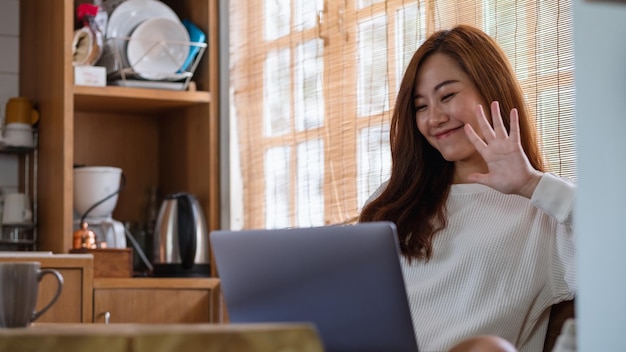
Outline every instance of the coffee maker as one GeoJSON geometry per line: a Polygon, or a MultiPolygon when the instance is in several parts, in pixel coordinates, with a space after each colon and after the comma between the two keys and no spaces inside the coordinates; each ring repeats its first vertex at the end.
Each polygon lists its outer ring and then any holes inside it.
{"type": "Polygon", "coordinates": [[[74,210],[74,230],[80,229],[82,223],[87,223],[87,228],[95,233],[97,246],[109,248],[127,248],[124,223],[111,218],[116,205],[119,191],[124,187],[122,168],[103,166],[80,166],[74,168],[74,190],[73,194],[74,210]]]}

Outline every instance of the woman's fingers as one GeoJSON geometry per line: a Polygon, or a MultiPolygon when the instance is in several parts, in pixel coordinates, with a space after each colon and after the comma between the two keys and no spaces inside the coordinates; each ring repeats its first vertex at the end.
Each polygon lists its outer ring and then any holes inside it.
{"type": "Polygon", "coordinates": [[[520,134],[519,121],[519,117],[517,109],[515,109],[515,108],[511,110],[510,117],[510,130],[509,137],[518,144],[521,139],[520,134]]]}
{"type": "Polygon", "coordinates": [[[506,139],[508,136],[506,129],[503,123],[499,103],[498,101],[493,101],[491,104],[491,114],[494,132],[496,137],[499,138],[506,139]]]}
{"type": "Polygon", "coordinates": [[[479,131],[474,129],[470,124],[465,124],[465,132],[469,139],[481,155],[492,143],[498,141],[506,142],[504,144],[497,143],[499,150],[504,145],[510,145],[510,143],[519,144],[521,139],[520,136],[519,117],[517,109],[513,108],[510,112],[510,131],[507,131],[500,112],[500,107],[498,101],[491,102],[491,115],[493,126],[489,123],[481,104],[476,105],[477,123],[479,131]]]}
{"type": "Polygon", "coordinates": [[[466,124],[465,123],[464,128],[466,135],[470,141],[474,146],[478,152],[482,154],[483,150],[487,147],[487,143],[479,136],[470,124],[466,124]]]}
{"type": "Polygon", "coordinates": [[[532,168],[520,143],[520,136],[519,115],[517,109],[511,109],[509,117],[510,128],[508,133],[500,111],[499,102],[492,102],[491,109],[492,126],[488,121],[480,104],[476,108],[476,122],[473,126],[469,123],[464,126],[465,132],[467,137],[487,164],[488,172],[484,174],[474,173],[467,176],[468,181],[484,184],[503,193],[513,193],[527,197],[531,196],[540,177],[535,177],[540,173],[532,168]]]}
{"type": "Polygon", "coordinates": [[[482,133],[485,142],[488,143],[496,139],[508,139],[509,137],[513,138],[518,142],[520,138],[519,133],[518,112],[515,108],[510,111],[510,120],[511,128],[510,132],[507,131],[503,121],[498,101],[493,101],[490,107],[492,124],[490,124],[484,112],[482,105],[477,105],[476,109],[477,119],[477,123],[482,133]]]}
{"type": "Polygon", "coordinates": [[[486,142],[488,143],[497,137],[493,128],[489,123],[484,113],[483,106],[479,104],[476,108],[477,120],[478,125],[486,142]]]}

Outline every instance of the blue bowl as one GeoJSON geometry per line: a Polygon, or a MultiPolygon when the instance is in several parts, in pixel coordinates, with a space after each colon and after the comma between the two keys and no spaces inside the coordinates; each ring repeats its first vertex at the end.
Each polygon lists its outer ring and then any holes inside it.
{"type": "MultiPolygon", "coordinates": [[[[182,23],[188,31],[191,43],[206,43],[206,34],[198,27],[188,19],[183,19],[182,23]]],[[[200,46],[190,45],[189,54],[184,63],[181,67],[181,72],[189,70],[200,49],[200,46]]]]}

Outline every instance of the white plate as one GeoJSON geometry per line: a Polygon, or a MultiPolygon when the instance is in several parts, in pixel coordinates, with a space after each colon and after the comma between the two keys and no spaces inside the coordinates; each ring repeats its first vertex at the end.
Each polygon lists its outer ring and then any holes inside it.
{"type": "Polygon", "coordinates": [[[152,18],[168,18],[176,21],[180,21],[176,13],[165,4],[157,0],[127,0],[118,6],[112,13],[108,21],[106,34],[106,38],[124,37],[128,37],[135,28],[138,25],[145,20],[152,18]]]}
{"type": "MultiPolygon", "coordinates": [[[[145,20],[153,18],[166,18],[180,22],[180,20],[177,15],[172,9],[162,2],[157,0],[127,0],[114,9],[108,21],[106,33],[106,38],[128,38],[136,27],[145,20]]],[[[127,41],[123,39],[114,39],[110,41],[110,49],[117,52],[122,60],[126,59],[125,49],[127,41]]],[[[122,66],[127,66],[127,63],[121,62],[122,66]]],[[[114,59],[114,54],[110,56],[114,59]]]]}
{"type": "Polygon", "coordinates": [[[166,18],[155,18],[143,21],[132,33],[127,46],[127,57],[130,67],[143,78],[155,80],[165,79],[175,73],[181,68],[189,54],[189,35],[186,29],[179,21],[166,18]]]}

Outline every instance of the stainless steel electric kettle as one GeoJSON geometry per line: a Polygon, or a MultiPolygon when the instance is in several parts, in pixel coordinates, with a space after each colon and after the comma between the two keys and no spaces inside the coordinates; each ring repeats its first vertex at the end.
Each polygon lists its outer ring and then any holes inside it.
{"type": "Polygon", "coordinates": [[[199,277],[210,276],[210,265],[209,236],[201,206],[193,195],[182,192],[166,196],[159,211],[155,230],[153,264],[153,275],[163,277],[199,277]]]}

